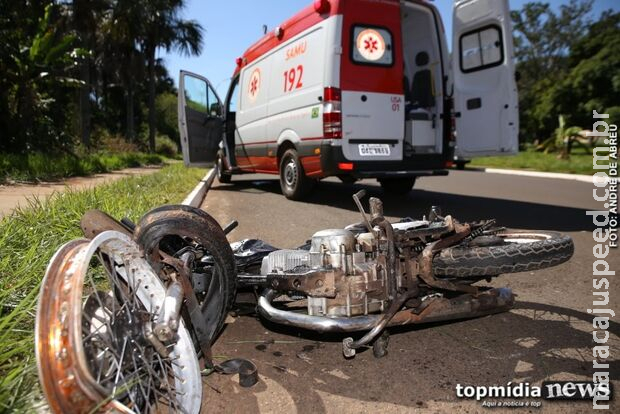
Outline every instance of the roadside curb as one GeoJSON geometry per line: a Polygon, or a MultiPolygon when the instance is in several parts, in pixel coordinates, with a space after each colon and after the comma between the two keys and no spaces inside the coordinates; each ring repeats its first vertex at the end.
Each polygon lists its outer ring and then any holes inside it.
{"type": "Polygon", "coordinates": [[[535,177],[542,178],[557,179],[570,180],[582,182],[592,183],[593,178],[589,175],[569,174],[561,173],[539,172],[535,171],[517,170],[504,169],[488,168],[480,168],[478,169],[469,169],[472,171],[477,171],[496,174],[513,175],[535,177]]]}
{"type": "Polygon", "coordinates": [[[184,200],[182,204],[197,208],[201,205],[216,176],[216,169],[212,168],[192,191],[184,200]]]}

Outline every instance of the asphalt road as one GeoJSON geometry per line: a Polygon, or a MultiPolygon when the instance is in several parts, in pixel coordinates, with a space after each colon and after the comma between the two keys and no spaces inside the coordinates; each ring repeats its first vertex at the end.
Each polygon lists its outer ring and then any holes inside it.
{"type": "MultiPolygon", "coordinates": [[[[370,351],[359,353],[354,359],[346,360],[341,355],[341,336],[322,335],[274,326],[251,315],[232,318],[217,342],[214,351],[219,357],[242,357],[252,359],[260,369],[261,381],[253,389],[240,388],[234,377],[211,376],[206,379],[204,408],[210,412],[455,412],[483,412],[489,410],[476,401],[457,399],[455,385],[505,385],[511,381],[535,384],[548,380],[592,380],[592,318],[585,310],[592,307],[593,225],[584,212],[601,206],[591,198],[592,185],[573,181],[456,171],[447,177],[422,179],[407,197],[384,196],[374,179],[346,186],[334,178],[322,182],[309,200],[300,203],[287,200],[281,195],[276,177],[254,175],[234,177],[231,185],[214,184],[202,207],[224,225],[236,218],[241,225],[228,236],[232,242],[246,238],[260,238],[280,248],[292,248],[301,244],[317,230],[340,227],[361,220],[350,195],[364,187],[369,195],[383,197],[386,215],[391,218],[420,217],[435,205],[462,221],[495,217],[501,225],[512,228],[556,230],[571,234],[577,250],[571,261],[555,268],[500,277],[490,282],[494,287],[509,286],[518,295],[516,307],[510,312],[471,320],[402,329],[391,332],[388,357],[376,360],[370,351]]],[[[620,328],[618,314],[610,326],[610,370],[617,393],[620,388],[620,328]]],[[[542,401],[542,407],[517,409],[509,412],[591,412],[591,402],[565,403],[542,401]]],[[[619,310],[620,290],[616,282],[610,289],[610,308],[619,310]]],[[[608,257],[612,269],[620,269],[620,253],[613,251],[608,257]]],[[[251,311],[252,305],[240,303],[239,312],[251,311]]]]}

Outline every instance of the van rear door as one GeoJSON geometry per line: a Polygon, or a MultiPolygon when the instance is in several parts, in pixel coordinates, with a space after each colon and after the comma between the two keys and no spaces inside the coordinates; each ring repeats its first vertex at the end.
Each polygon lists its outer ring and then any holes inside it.
{"type": "Polygon", "coordinates": [[[373,0],[358,0],[354,2],[345,2],[342,43],[343,47],[340,71],[341,75],[340,82],[342,105],[342,150],[346,159],[354,161],[395,161],[403,159],[403,144],[405,129],[405,110],[403,80],[403,65],[400,2],[381,2],[373,0]]]}
{"type": "Polygon", "coordinates": [[[518,152],[518,99],[513,58],[512,30],[508,0],[456,0],[453,7],[452,71],[454,86],[454,107],[456,119],[457,144],[456,155],[465,158],[488,155],[513,154],[518,152]]]}
{"type": "Polygon", "coordinates": [[[202,76],[181,70],[179,78],[178,99],[178,114],[179,130],[183,157],[185,165],[199,167],[212,165],[215,160],[222,136],[224,119],[221,101],[209,81],[202,76]]]}

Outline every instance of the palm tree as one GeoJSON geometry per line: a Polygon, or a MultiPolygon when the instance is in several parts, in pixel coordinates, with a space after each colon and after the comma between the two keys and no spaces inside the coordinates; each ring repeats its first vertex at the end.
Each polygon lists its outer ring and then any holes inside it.
{"type": "Polygon", "coordinates": [[[194,20],[184,20],[179,16],[180,12],[185,6],[185,0],[151,0],[145,2],[143,26],[142,48],[147,61],[148,91],[148,105],[149,147],[151,151],[155,151],[156,121],[155,101],[156,89],[156,52],[159,47],[168,51],[175,50],[186,56],[199,55],[202,49],[203,29],[201,25],[194,20]]]}
{"type": "Polygon", "coordinates": [[[97,47],[98,21],[103,20],[103,14],[109,5],[106,0],[73,0],[72,3],[73,8],[72,19],[73,26],[79,37],[80,44],[84,51],[79,62],[79,78],[82,83],[80,87],[78,100],[79,116],[78,115],[80,139],[83,145],[90,146],[91,123],[92,114],[91,107],[91,93],[93,90],[93,83],[91,79],[91,74],[93,71],[93,60],[97,47]]]}
{"type": "Polygon", "coordinates": [[[133,143],[135,137],[135,117],[134,113],[137,84],[136,79],[139,79],[143,61],[139,47],[144,31],[145,9],[150,0],[137,1],[133,0],[114,0],[112,4],[109,18],[103,23],[105,36],[105,64],[107,76],[117,78],[122,85],[125,93],[126,115],[126,139],[133,143]]]}

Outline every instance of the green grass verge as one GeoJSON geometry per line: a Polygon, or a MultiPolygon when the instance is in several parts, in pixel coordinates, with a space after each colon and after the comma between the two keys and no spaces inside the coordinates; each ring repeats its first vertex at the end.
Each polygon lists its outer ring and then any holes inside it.
{"type": "Polygon", "coordinates": [[[488,157],[474,158],[469,166],[476,167],[487,167],[511,169],[519,169],[535,171],[564,173],[577,174],[586,174],[591,175],[593,172],[591,154],[577,153],[572,154],[569,160],[563,160],[557,159],[557,154],[552,153],[548,154],[540,152],[528,151],[524,151],[515,156],[488,157]]]}
{"type": "Polygon", "coordinates": [[[154,174],[123,179],[84,191],[67,191],[56,194],[44,201],[32,198],[29,208],[20,209],[0,220],[0,412],[16,412],[31,411],[39,402],[40,397],[34,353],[34,339],[33,332],[37,296],[45,269],[54,252],[63,244],[73,239],[83,237],[79,228],[79,221],[83,213],[90,209],[98,208],[117,218],[127,217],[136,221],[149,210],[159,205],[180,203],[204,175],[206,171],[199,169],[187,169],[178,163],[166,167],[154,174]]]}
{"type": "Polygon", "coordinates": [[[77,157],[66,155],[52,155],[40,153],[34,153],[25,155],[5,154],[0,154],[0,183],[14,181],[21,181],[25,182],[57,180],[62,178],[76,176],[85,176],[98,173],[103,173],[126,168],[160,164],[164,162],[165,158],[156,154],[134,153],[107,153],[103,152],[77,157]]]}

